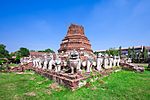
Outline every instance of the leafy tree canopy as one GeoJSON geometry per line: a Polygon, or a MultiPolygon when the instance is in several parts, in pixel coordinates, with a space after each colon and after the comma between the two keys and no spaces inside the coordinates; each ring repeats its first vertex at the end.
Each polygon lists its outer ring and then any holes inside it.
{"type": "Polygon", "coordinates": [[[109,50],[106,50],[106,52],[108,55],[117,56],[118,56],[118,52],[120,52],[114,48],[110,48],[109,50]]]}
{"type": "Polygon", "coordinates": [[[0,44],[0,58],[9,58],[9,53],[6,49],[6,46],[4,44],[0,44]]]}
{"type": "Polygon", "coordinates": [[[40,52],[44,52],[51,53],[55,53],[52,49],[48,48],[48,49],[37,51],[40,52]]]}
{"type": "Polygon", "coordinates": [[[30,55],[28,54],[30,54],[28,49],[27,48],[21,47],[19,51],[17,52],[19,52],[21,57],[26,57],[30,55]]]}
{"type": "Polygon", "coordinates": [[[118,52],[120,57],[121,57],[122,53],[122,47],[120,45],[119,50],[118,52]]]}
{"type": "Polygon", "coordinates": [[[132,52],[129,46],[128,51],[128,58],[131,58],[132,55],[131,54],[132,52]]]}

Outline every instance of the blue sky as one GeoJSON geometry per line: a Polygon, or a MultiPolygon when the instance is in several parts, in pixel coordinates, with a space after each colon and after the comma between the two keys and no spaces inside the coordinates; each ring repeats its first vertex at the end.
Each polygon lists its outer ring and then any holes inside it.
{"type": "Polygon", "coordinates": [[[112,47],[117,47],[121,46],[124,47],[142,45],[150,45],[150,0],[1,0],[0,3],[0,43],[5,44],[10,52],[18,50],[21,47],[25,47],[31,50],[40,50],[48,48],[52,48],[56,51],[59,49],[61,41],[66,34],[68,26],[72,23],[78,24],[84,26],[86,36],[89,38],[93,50],[99,50],[108,49],[112,47]]]}

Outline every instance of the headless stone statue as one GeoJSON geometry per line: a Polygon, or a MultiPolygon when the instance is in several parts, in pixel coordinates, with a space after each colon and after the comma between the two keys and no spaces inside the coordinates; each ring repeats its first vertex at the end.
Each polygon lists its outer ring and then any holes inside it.
{"type": "Polygon", "coordinates": [[[33,61],[33,67],[37,66],[36,65],[35,59],[33,59],[32,63],[33,61]]]}
{"type": "Polygon", "coordinates": [[[117,66],[121,65],[120,64],[120,57],[118,55],[117,62],[117,66]]]}
{"type": "Polygon", "coordinates": [[[36,58],[36,68],[38,68],[39,64],[38,60],[36,58]]]}
{"type": "Polygon", "coordinates": [[[104,68],[107,69],[109,68],[108,63],[109,65],[108,55],[106,54],[104,58],[104,68]]]}
{"type": "Polygon", "coordinates": [[[42,65],[44,61],[42,58],[40,58],[39,63],[39,68],[42,68],[42,65]]]}
{"type": "Polygon", "coordinates": [[[43,69],[47,69],[47,66],[48,62],[46,58],[44,61],[43,69]]]}
{"type": "Polygon", "coordinates": [[[131,58],[128,58],[127,63],[131,63],[132,62],[131,58]]]}
{"type": "Polygon", "coordinates": [[[52,70],[52,65],[54,64],[54,60],[52,59],[51,59],[48,64],[48,70],[52,70]]]}
{"type": "Polygon", "coordinates": [[[92,71],[91,67],[92,69],[92,62],[89,60],[87,60],[87,68],[86,72],[88,72],[88,73],[92,71]]]}
{"type": "Polygon", "coordinates": [[[23,58],[20,59],[21,65],[25,64],[23,62],[23,58]]]}
{"type": "Polygon", "coordinates": [[[110,55],[109,62],[109,68],[112,68],[113,61],[113,57],[111,56],[110,55]]]}
{"type": "Polygon", "coordinates": [[[99,72],[102,68],[103,60],[102,54],[100,53],[98,54],[97,63],[97,69],[99,72]]]}
{"type": "Polygon", "coordinates": [[[48,62],[48,58],[47,54],[42,55],[44,56],[44,61],[43,68],[44,70],[47,69],[48,65],[47,67],[49,60],[48,62]]]}
{"type": "Polygon", "coordinates": [[[60,72],[61,70],[61,58],[57,57],[55,61],[55,72],[60,72]]]}
{"type": "Polygon", "coordinates": [[[114,66],[116,66],[117,61],[116,56],[114,56],[113,65],[114,66]]]}

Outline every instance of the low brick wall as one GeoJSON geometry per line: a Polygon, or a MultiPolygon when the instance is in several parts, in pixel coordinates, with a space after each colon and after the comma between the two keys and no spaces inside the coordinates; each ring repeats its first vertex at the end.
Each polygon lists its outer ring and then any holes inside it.
{"type": "Polygon", "coordinates": [[[73,90],[78,88],[79,86],[79,82],[82,80],[84,80],[88,78],[89,77],[84,77],[81,75],[77,74],[71,75],[73,74],[61,73],[57,73],[53,71],[49,71],[43,70],[37,68],[33,68],[32,66],[31,70],[35,71],[37,73],[50,79],[53,80],[58,83],[67,87],[68,87],[73,90]]]}
{"type": "MultiPolygon", "coordinates": [[[[10,72],[22,72],[26,70],[31,70],[38,74],[39,74],[50,79],[55,81],[56,82],[69,88],[72,90],[74,90],[82,86],[86,85],[86,81],[84,81],[88,78],[90,78],[93,76],[90,76],[90,73],[86,73],[83,75],[79,73],[74,74],[66,73],[58,73],[54,71],[50,71],[41,69],[34,67],[32,67],[32,63],[28,63],[28,64],[21,65],[18,67],[11,69],[10,72]]],[[[113,69],[106,69],[108,70],[103,70],[100,72],[98,73],[102,75],[101,77],[106,76],[113,72],[113,69]]]]}
{"type": "Polygon", "coordinates": [[[122,69],[131,70],[137,72],[144,72],[144,67],[143,66],[139,66],[131,63],[125,63],[121,62],[120,65],[124,68],[122,69]]]}
{"type": "Polygon", "coordinates": [[[79,84],[81,80],[85,80],[91,76],[89,74],[89,76],[87,75],[86,77],[81,75],[82,74],[79,74],[75,73],[77,74],[63,73],[59,73],[52,71],[45,70],[34,67],[32,67],[32,63],[27,63],[29,64],[20,65],[19,67],[15,67],[11,69],[10,68],[10,72],[22,72],[26,70],[31,70],[37,73],[38,74],[39,74],[50,79],[55,81],[56,82],[69,88],[72,90],[74,90],[78,88],[79,86],[79,84]]]}

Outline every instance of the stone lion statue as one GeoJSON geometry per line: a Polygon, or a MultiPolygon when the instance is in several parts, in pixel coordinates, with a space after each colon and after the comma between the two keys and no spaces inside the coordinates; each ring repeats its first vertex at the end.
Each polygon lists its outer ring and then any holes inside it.
{"type": "Polygon", "coordinates": [[[74,74],[75,69],[76,71],[76,72],[80,70],[80,67],[81,65],[79,53],[75,50],[74,50],[70,52],[69,63],[69,65],[71,69],[71,73],[74,74]]]}

